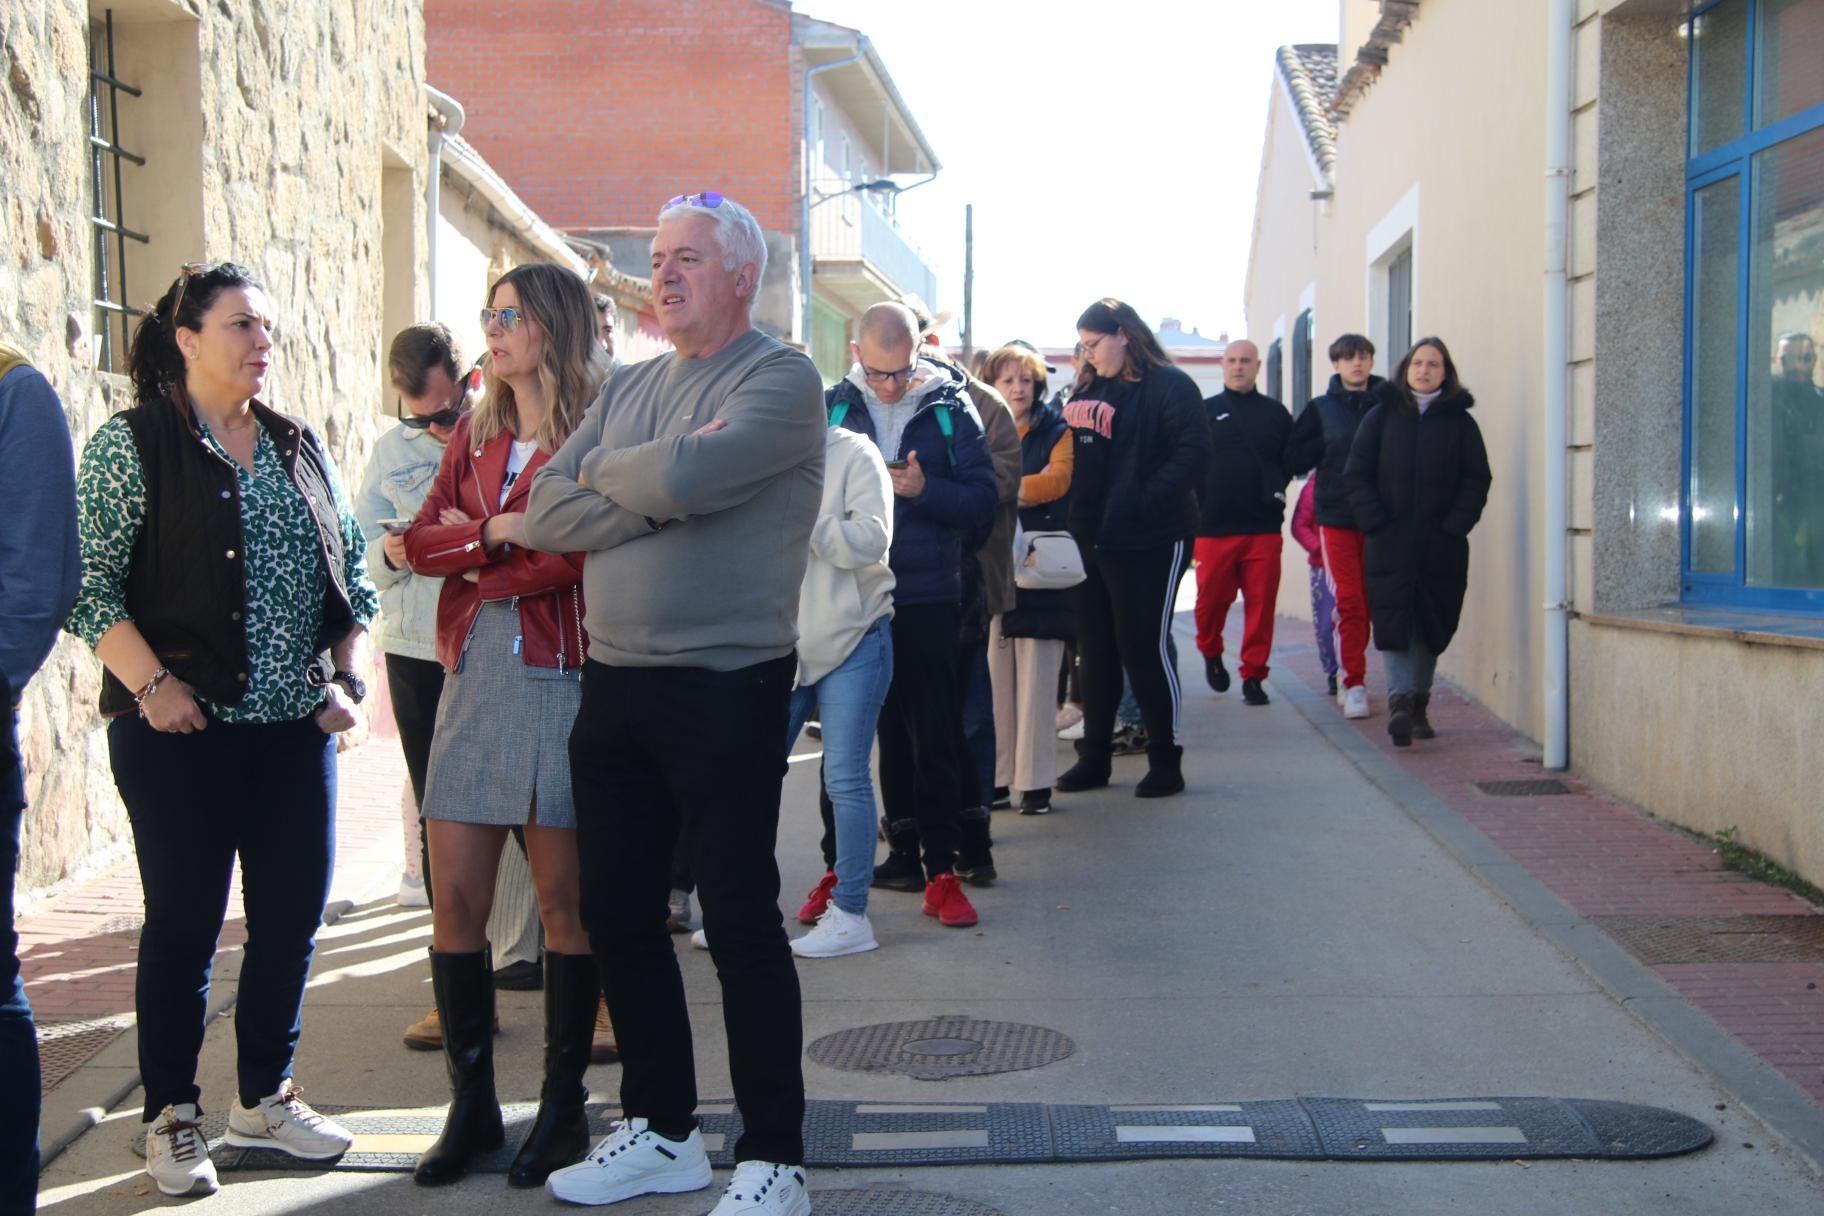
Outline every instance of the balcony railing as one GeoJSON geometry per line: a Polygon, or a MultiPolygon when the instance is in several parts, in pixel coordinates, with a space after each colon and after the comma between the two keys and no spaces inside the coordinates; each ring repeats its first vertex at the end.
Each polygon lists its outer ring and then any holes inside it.
{"type": "Polygon", "coordinates": [[[931,307],[935,307],[936,275],[919,250],[906,239],[896,226],[873,206],[856,197],[833,201],[812,211],[812,251],[819,275],[859,275],[876,280],[874,291],[898,293],[914,292],[931,307]]]}

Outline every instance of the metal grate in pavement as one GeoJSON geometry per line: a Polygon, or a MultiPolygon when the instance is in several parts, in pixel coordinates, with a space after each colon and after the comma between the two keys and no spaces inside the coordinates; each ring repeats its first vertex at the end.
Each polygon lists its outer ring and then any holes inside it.
{"type": "Polygon", "coordinates": [[[47,1094],[110,1044],[129,1027],[130,1023],[113,1017],[54,1023],[38,1023],[36,1027],[41,1078],[41,1094],[47,1094]]]}
{"type": "Polygon", "coordinates": [[[1784,916],[1692,917],[1595,917],[1592,921],[1647,965],[1730,963],[1824,963],[1824,915],[1792,915],[1784,916]]]}
{"type": "Polygon", "coordinates": [[[1496,797],[1528,797],[1568,795],[1574,791],[1561,780],[1545,778],[1540,779],[1500,780],[1479,781],[1474,783],[1475,787],[1485,795],[1496,797]]]}
{"type": "MultiPolygon", "coordinates": [[[[1668,1110],[1589,1099],[1501,1097],[1382,1100],[1307,1098],[1222,1104],[1076,1105],[811,1101],[806,1105],[805,1160],[812,1169],[1201,1158],[1388,1161],[1405,1160],[1621,1159],[1663,1157],[1694,1151],[1711,1143],[1711,1129],[1699,1120],[1668,1110]]],[[[224,1118],[217,1113],[204,1120],[217,1169],[271,1171],[407,1171],[442,1128],[442,1109],[366,1113],[326,1105],[318,1108],[356,1135],[354,1148],[334,1163],[301,1161],[276,1150],[232,1148],[218,1142],[224,1118]]],[[[705,1148],[714,1167],[730,1168],[741,1123],[728,1102],[699,1108],[705,1148]]],[[[533,1103],[506,1107],[506,1144],[475,1163],[475,1173],[504,1173],[533,1122],[533,1103]]],[[[618,1113],[610,1108],[590,1108],[591,1132],[601,1136],[618,1113]]],[[[912,1208],[905,1211],[974,1215],[988,1208],[912,1208]]],[[[831,1210],[883,1216],[903,1209],[863,1206],[831,1210]]]]}
{"type": "Polygon", "coordinates": [[[817,1216],[1001,1216],[1000,1210],[972,1200],[945,1194],[889,1188],[875,1189],[813,1190],[809,1193],[817,1216]]]}
{"type": "Polygon", "coordinates": [[[1003,1073],[1040,1067],[1069,1057],[1076,1049],[1073,1041],[1059,1032],[1032,1025],[945,1016],[920,1021],[878,1024],[841,1031],[817,1039],[806,1048],[808,1057],[819,1064],[842,1070],[901,1074],[924,1080],[1003,1073]]]}

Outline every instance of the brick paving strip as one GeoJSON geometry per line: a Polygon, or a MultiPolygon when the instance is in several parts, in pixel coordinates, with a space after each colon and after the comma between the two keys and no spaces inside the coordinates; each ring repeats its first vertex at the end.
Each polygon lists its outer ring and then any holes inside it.
{"type": "MultiPolygon", "coordinates": [[[[1368,651],[1374,717],[1348,722],[1327,694],[1313,645],[1280,645],[1276,685],[1373,780],[1546,934],[1571,953],[1630,1008],[1737,1094],[1807,1155],[1824,1166],[1824,910],[1791,893],[1728,869],[1715,850],[1570,774],[1545,773],[1537,746],[1449,685],[1437,684],[1429,712],[1440,737],[1395,750],[1386,733],[1385,680],[1377,654],[1368,651]],[[1640,967],[1700,1012],[1788,1085],[1756,1076],[1751,1061],[1730,1054],[1728,1041],[1669,1005],[1665,992],[1629,979],[1640,967]],[[1463,833],[1384,778],[1390,765],[1475,830],[1463,833]],[[1486,782],[1537,782],[1556,778],[1564,793],[1494,797],[1477,787],[1486,782]],[[1553,915],[1552,900],[1528,899],[1500,874],[1517,867],[1583,921],[1553,915]]],[[[1308,638],[1310,623],[1281,619],[1279,638],[1308,638]]],[[[1210,695],[1198,680],[1186,696],[1210,695]]]]}
{"type": "MultiPolygon", "coordinates": [[[[138,1086],[134,1070],[84,1068],[133,1026],[134,979],[144,907],[136,863],[130,856],[95,877],[50,898],[18,922],[21,968],[37,1026],[46,1106],[42,1137],[46,1164],[138,1086]]],[[[401,855],[400,794],[406,774],[396,738],[375,733],[366,744],[339,755],[336,874],[324,923],[332,923],[351,907],[359,886],[371,883],[380,868],[397,864],[401,855]]],[[[212,1018],[233,1004],[237,991],[239,948],[246,939],[237,866],[216,958],[209,1012],[212,1018]]]]}

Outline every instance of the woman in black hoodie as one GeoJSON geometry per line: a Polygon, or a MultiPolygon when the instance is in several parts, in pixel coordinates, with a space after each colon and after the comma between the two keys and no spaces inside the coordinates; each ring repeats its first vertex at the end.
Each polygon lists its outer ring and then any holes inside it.
{"type": "Polygon", "coordinates": [[[1067,525],[1083,555],[1087,578],[1076,590],[1077,636],[1084,695],[1084,737],[1078,744],[1079,762],[1057,780],[1055,789],[1070,792],[1106,786],[1111,776],[1112,734],[1125,669],[1147,726],[1149,771],[1134,790],[1138,797],[1166,796],[1184,789],[1178,731],[1182,694],[1165,650],[1175,596],[1199,522],[1196,491],[1211,449],[1200,391],[1186,374],[1173,367],[1150,329],[1130,305],[1106,297],[1091,305],[1077,320],[1083,352],[1075,392],[1063,411],[1074,441],[1075,466],[1067,525]]]}
{"type": "Polygon", "coordinates": [[[1408,747],[1413,739],[1435,737],[1427,713],[1436,661],[1455,635],[1465,595],[1469,563],[1468,537],[1485,507],[1492,477],[1481,433],[1469,413],[1475,400],[1460,384],[1454,363],[1440,338],[1421,338],[1378,392],[1380,401],[1361,422],[1344,472],[1357,522],[1366,536],[1364,571],[1376,648],[1383,653],[1388,675],[1389,733],[1396,747],[1408,747]]]}

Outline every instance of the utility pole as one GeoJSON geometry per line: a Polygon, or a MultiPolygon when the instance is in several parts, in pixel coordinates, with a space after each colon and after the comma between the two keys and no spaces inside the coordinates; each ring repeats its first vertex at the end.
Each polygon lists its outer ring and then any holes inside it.
{"type": "Polygon", "coordinates": [[[962,343],[962,362],[967,367],[972,360],[974,352],[973,339],[973,204],[965,204],[965,262],[962,343]]]}

